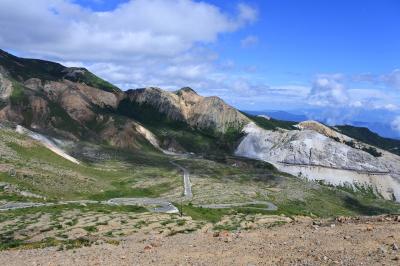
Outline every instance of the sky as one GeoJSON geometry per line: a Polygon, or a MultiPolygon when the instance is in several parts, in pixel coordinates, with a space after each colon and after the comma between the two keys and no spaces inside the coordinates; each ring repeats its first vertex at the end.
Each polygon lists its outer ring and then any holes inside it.
{"type": "Polygon", "coordinates": [[[331,124],[347,123],[362,119],[385,124],[400,136],[400,1],[396,0],[258,0],[203,0],[0,0],[0,48],[20,56],[40,58],[59,62],[67,66],[81,66],[124,89],[153,86],[171,90],[189,85],[200,94],[220,96],[231,105],[243,110],[282,110],[307,113],[331,124]]]}

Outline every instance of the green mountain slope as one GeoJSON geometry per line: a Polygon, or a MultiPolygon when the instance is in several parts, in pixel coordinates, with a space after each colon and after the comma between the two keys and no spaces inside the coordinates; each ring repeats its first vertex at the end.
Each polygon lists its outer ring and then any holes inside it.
{"type": "Polygon", "coordinates": [[[61,64],[48,61],[36,59],[30,59],[20,58],[10,54],[0,49],[0,66],[4,68],[15,81],[23,82],[31,78],[36,78],[49,81],[58,81],[65,79],[75,82],[84,83],[89,86],[95,87],[108,92],[119,92],[120,89],[108,82],[94,75],[84,68],[69,68],[62,65],[61,64]]]}
{"type": "Polygon", "coordinates": [[[341,133],[365,143],[369,144],[388,151],[398,155],[400,155],[400,140],[391,139],[382,137],[375,133],[364,127],[358,127],[347,125],[335,126],[341,133]]]}

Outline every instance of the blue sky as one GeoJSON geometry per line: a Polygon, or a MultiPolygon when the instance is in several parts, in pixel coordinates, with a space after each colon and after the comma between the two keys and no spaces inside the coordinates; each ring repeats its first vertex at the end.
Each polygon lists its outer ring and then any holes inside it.
{"type": "Polygon", "coordinates": [[[203,95],[217,95],[236,107],[246,110],[286,110],[321,115],[317,118],[332,124],[350,122],[361,117],[370,117],[371,122],[382,122],[400,133],[400,0],[319,0],[246,0],[234,1],[210,0],[206,1],[184,0],[54,0],[1,0],[0,5],[0,47],[21,56],[35,57],[57,61],[68,66],[83,66],[124,89],[151,86],[157,86],[171,90],[184,86],[190,86],[203,95]],[[385,114],[378,117],[374,113],[385,114]]]}

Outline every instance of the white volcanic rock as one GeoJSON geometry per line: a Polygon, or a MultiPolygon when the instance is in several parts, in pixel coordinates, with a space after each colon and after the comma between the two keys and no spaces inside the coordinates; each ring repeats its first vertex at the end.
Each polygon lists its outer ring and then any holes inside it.
{"type": "MultiPolygon", "coordinates": [[[[43,135],[29,130],[19,125],[17,125],[16,130],[17,133],[29,136],[30,137],[35,140],[39,141],[44,146],[55,153],[64,158],[74,163],[79,164],[81,163],[75,158],[66,153],[65,151],[58,146],[57,146],[56,142],[49,138],[43,135]]],[[[61,142],[59,139],[57,142],[61,142]]]]}
{"type": "MultiPolygon", "coordinates": [[[[8,99],[12,92],[12,83],[9,79],[5,78],[5,76],[1,73],[2,71],[0,68],[0,99],[3,100],[8,99]]],[[[1,65],[0,67],[1,69],[1,65]]]]}
{"type": "Polygon", "coordinates": [[[379,150],[383,155],[380,157],[375,157],[364,151],[353,148],[341,142],[342,139],[348,141],[352,139],[328,128],[319,127],[317,122],[313,123],[309,122],[298,125],[299,130],[279,130],[275,131],[265,130],[252,123],[244,127],[245,136],[237,148],[236,154],[242,156],[263,160],[273,164],[282,171],[312,179],[324,180],[332,184],[337,185],[347,183],[359,183],[373,186],[386,198],[391,198],[393,194],[397,199],[400,199],[400,157],[385,151],[379,150]]]}

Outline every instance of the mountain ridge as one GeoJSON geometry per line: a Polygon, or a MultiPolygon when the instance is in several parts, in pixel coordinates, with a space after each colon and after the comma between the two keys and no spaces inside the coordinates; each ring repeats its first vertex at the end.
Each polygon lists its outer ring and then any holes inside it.
{"type": "Polygon", "coordinates": [[[341,129],[328,127],[315,121],[297,122],[284,121],[244,113],[227,104],[217,96],[203,97],[187,86],[175,91],[166,91],[156,87],[152,87],[122,91],[118,89],[105,89],[95,84],[109,84],[85,69],[77,68],[67,68],[59,64],[41,60],[25,59],[3,54],[0,58],[0,93],[1,99],[0,118],[18,124],[47,135],[59,136],[77,141],[90,141],[123,149],[139,150],[146,149],[176,153],[185,153],[190,152],[207,156],[213,155],[222,157],[233,154],[265,161],[276,165],[279,170],[296,175],[300,174],[312,179],[321,179],[339,185],[343,182],[362,182],[376,187],[376,192],[384,195],[388,199],[393,195],[400,200],[400,190],[396,185],[400,178],[400,171],[396,165],[400,163],[399,157],[381,149],[387,146],[376,147],[379,138],[374,142],[367,143],[341,133],[341,129]],[[318,172],[303,169],[304,166],[329,168],[333,171],[359,171],[362,175],[356,178],[352,175],[332,179],[332,173],[318,174],[318,172]],[[387,173],[382,182],[368,179],[367,175],[378,173],[387,173]]]}

